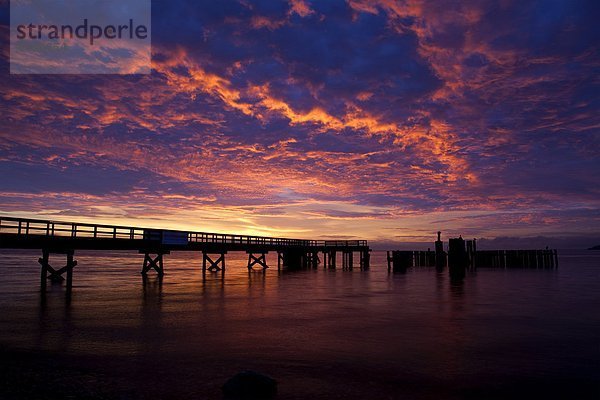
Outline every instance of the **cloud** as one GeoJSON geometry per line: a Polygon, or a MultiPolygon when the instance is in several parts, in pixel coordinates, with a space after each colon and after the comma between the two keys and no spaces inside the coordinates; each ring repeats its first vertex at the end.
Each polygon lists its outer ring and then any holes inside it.
{"type": "MultiPolygon", "coordinates": [[[[149,76],[8,76],[8,52],[4,51],[0,70],[4,77],[0,96],[0,164],[11,177],[0,186],[0,211],[15,212],[131,221],[189,226],[209,221],[207,229],[325,237],[338,235],[384,239],[388,236],[423,240],[439,229],[480,237],[593,232],[598,218],[598,107],[596,70],[599,64],[586,11],[589,5],[560,2],[544,11],[537,4],[526,8],[515,2],[465,1],[451,7],[435,1],[338,1],[323,2],[187,2],[157,4],[153,26],[153,73],[149,76]]],[[[5,51],[8,32],[4,26],[2,36],[5,51]]]]}
{"type": "Polygon", "coordinates": [[[305,0],[289,0],[290,6],[289,14],[296,14],[301,17],[307,17],[314,14],[314,10],[310,6],[309,2],[305,0]]]}

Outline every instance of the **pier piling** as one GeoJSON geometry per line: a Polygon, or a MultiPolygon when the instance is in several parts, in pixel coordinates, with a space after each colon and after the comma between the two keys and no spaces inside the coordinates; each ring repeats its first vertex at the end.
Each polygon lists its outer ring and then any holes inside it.
{"type": "Polygon", "coordinates": [[[266,258],[266,253],[268,252],[263,252],[257,253],[258,257],[252,252],[247,252],[248,254],[248,267],[247,265],[248,270],[253,270],[254,266],[257,265],[261,266],[263,270],[267,269],[268,268],[266,258]]]}
{"type": "Polygon", "coordinates": [[[360,269],[363,270],[368,270],[370,267],[370,251],[368,250],[364,250],[360,251],[360,269]]]}
{"type": "Polygon", "coordinates": [[[447,261],[446,253],[444,251],[443,247],[443,243],[441,239],[441,231],[437,231],[437,241],[435,241],[435,261],[436,267],[438,270],[442,270],[446,265],[447,261]]]}
{"type": "Polygon", "coordinates": [[[164,251],[158,250],[140,250],[140,253],[144,253],[144,259],[141,274],[145,276],[149,270],[154,269],[160,277],[164,275],[163,255],[169,253],[164,251]],[[154,257],[151,255],[155,255],[154,257]]]}
{"type": "Polygon", "coordinates": [[[73,274],[73,270],[77,263],[74,259],[74,250],[70,249],[42,249],[42,256],[38,261],[41,266],[41,276],[40,287],[42,292],[45,292],[47,287],[47,280],[49,279],[54,282],[60,282],[65,280],[62,276],[66,271],[66,285],[67,293],[70,293],[72,289],[73,274]],[[65,266],[55,270],[49,263],[50,254],[65,254],[67,262],[65,266]]]}
{"type": "Polygon", "coordinates": [[[465,277],[465,273],[467,266],[468,262],[467,253],[465,247],[465,242],[462,237],[458,237],[460,238],[449,239],[448,264],[450,276],[453,278],[460,279],[465,277]]]}
{"type": "Polygon", "coordinates": [[[219,256],[214,261],[207,251],[203,251],[203,272],[207,271],[214,272],[225,271],[225,254],[228,253],[223,251],[215,254],[219,256]],[[208,268],[207,266],[208,263],[208,268]]]}

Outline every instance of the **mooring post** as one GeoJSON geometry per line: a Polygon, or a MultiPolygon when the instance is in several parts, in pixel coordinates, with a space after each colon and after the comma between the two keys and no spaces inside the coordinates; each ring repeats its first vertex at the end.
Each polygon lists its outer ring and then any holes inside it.
{"type": "Polygon", "coordinates": [[[394,273],[406,273],[407,269],[413,266],[413,251],[401,251],[397,250],[391,252],[392,254],[391,259],[390,257],[391,262],[391,266],[394,273]]]}
{"type": "Polygon", "coordinates": [[[443,269],[446,265],[446,255],[443,249],[443,243],[441,239],[441,231],[437,231],[437,241],[435,241],[434,245],[435,249],[436,267],[439,270],[443,269]]]}
{"type": "Polygon", "coordinates": [[[461,279],[465,277],[465,272],[467,265],[468,261],[465,246],[465,242],[460,235],[459,238],[449,239],[448,263],[450,275],[452,278],[461,279]]]}

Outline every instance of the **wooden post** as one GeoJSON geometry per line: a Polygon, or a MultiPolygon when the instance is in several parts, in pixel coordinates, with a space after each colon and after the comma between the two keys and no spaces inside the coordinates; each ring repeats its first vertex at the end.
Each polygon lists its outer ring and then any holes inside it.
{"type": "Polygon", "coordinates": [[[387,251],[387,260],[388,272],[391,272],[391,265],[392,259],[390,255],[390,251],[387,251]]]}
{"type": "Polygon", "coordinates": [[[360,253],[360,269],[364,270],[368,270],[370,267],[370,253],[369,249],[365,250],[361,250],[360,253]]]}
{"type": "Polygon", "coordinates": [[[449,239],[448,264],[450,274],[451,278],[456,279],[461,279],[465,277],[465,271],[468,263],[466,250],[465,249],[465,242],[461,237],[453,239],[449,239]]]}
{"type": "Polygon", "coordinates": [[[392,251],[391,263],[391,267],[394,272],[406,273],[407,269],[413,266],[413,251],[392,251]]]}
{"type": "Polygon", "coordinates": [[[317,270],[319,262],[318,251],[313,251],[315,250],[311,251],[311,254],[312,268],[317,270]]]}
{"type": "Polygon", "coordinates": [[[73,270],[77,263],[74,259],[74,250],[56,250],[42,249],[42,256],[38,261],[41,266],[41,283],[40,287],[42,292],[45,292],[47,288],[47,280],[50,279],[55,282],[60,282],[64,280],[62,274],[66,272],[67,274],[66,284],[67,294],[70,294],[72,289],[73,274],[73,270]],[[63,268],[55,269],[49,264],[49,257],[50,253],[61,254],[66,254],[67,259],[67,263],[63,268]]]}
{"type": "Polygon", "coordinates": [[[343,266],[342,264],[343,269],[353,270],[353,253],[351,250],[345,249],[342,251],[343,259],[343,266]]]}
{"type": "Polygon", "coordinates": [[[67,272],[66,270],[67,276],[66,283],[67,289],[67,293],[69,293],[72,291],[73,271],[74,266],[73,253],[69,253],[68,255],[67,253],[67,272]]]}
{"type": "Polygon", "coordinates": [[[43,256],[42,254],[42,258],[39,259],[39,263],[41,264],[41,283],[40,287],[42,292],[45,292],[47,287],[47,282],[48,276],[47,276],[49,261],[49,251],[47,250],[42,250],[43,256]]]}
{"type": "Polygon", "coordinates": [[[443,243],[441,240],[441,231],[437,231],[437,240],[434,244],[435,250],[436,267],[438,271],[443,269],[446,265],[446,255],[443,249],[443,243]]]}
{"type": "Polygon", "coordinates": [[[337,254],[336,250],[330,250],[329,253],[329,262],[328,267],[334,269],[336,268],[336,260],[337,254]]]}

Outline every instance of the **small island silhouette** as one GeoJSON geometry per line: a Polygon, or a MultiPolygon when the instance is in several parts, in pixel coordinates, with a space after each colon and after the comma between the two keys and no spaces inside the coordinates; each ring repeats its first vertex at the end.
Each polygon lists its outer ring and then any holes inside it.
{"type": "Polygon", "coordinates": [[[587,249],[589,250],[600,250],[600,245],[596,245],[598,246],[594,246],[587,249]]]}

